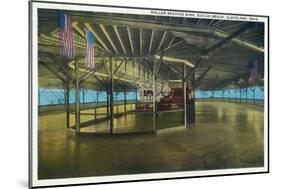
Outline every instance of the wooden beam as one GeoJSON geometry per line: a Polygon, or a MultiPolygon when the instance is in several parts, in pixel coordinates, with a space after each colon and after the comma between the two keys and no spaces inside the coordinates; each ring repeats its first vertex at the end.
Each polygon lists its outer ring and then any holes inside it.
{"type": "Polygon", "coordinates": [[[106,37],[110,43],[114,50],[117,54],[119,53],[116,47],[111,38],[106,30],[107,29],[103,26],[105,25],[99,24],[99,26],[106,37]]]}
{"type": "Polygon", "coordinates": [[[110,135],[114,134],[113,133],[114,121],[114,84],[113,69],[113,63],[111,59],[110,64],[110,76],[111,74],[110,81],[110,135]]]}
{"type": "Polygon", "coordinates": [[[154,33],[154,29],[152,29],[152,31],[151,35],[149,48],[148,52],[149,56],[151,51],[153,41],[154,33]]]}
{"type": "Polygon", "coordinates": [[[108,66],[105,61],[103,56],[100,51],[101,50],[98,50],[101,57],[102,57],[102,62],[101,60],[102,63],[105,67],[109,76],[110,76],[110,71],[108,66]]]}
{"type": "Polygon", "coordinates": [[[166,51],[167,51],[173,48],[181,46],[181,44],[185,42],[185,40],[181,40],[183,41],[179,41],[173,44],[174,45],[169,45],[168,47],[163,50],[166,51]]]}
{"type": "Polygon", "coordinates": [[[77,21],[73,21],[75,22],[72,22],[72,26],[78,33],[78,35],[79,33],[81,37],[84,37],[84,33],[82,29],[78,26],[78,22],[77,21]]]}
{"type": "Polygon", "coordinates": [[[149,64],[147,61],[148,60],[142,59],[142,61],[149,69],[151,73],[153,73],[153,69],[149,64]]]}
{"type": "Polygon", "coordinates": [[[217,50],[227,43],[227,42],[231,41],[231,40],[239,35],[254,25],[252,23],[248,23],[246,24],[236,31],[228,36],[207,49],[208,50],[203,51],[202,54],[203,55],[197,62],[189,74],[190,75],[186,77],[186,81],[190,76],[192,76],[195,70],[203,61],[204,60],[203,57],[204,56],[208,57],[208,55],[217,50]]]}
{"type": "Polygon", "coordinates": [[[250,22],[246,24],[236,31],[225,38],[218,42],[217,43],[206,50],[204,51],[204,55],[207,55],[222,47],[223,45],[230,41],[234,38],[236,37],[247,30],[248,29],[254,25],[250,22]]]}
{"type": "Polygon", "coordinates": [[[183,80],[184,79],[183,75],[184,74],[177,69],[177,68],[170,64],[166,64],[178,77],[179,79],[183,80]]]}
{"type": "Polygon", "coordinates": [[[126,55],[127,53],[127,52],[122,40],[118,31],[118,28],[114,25],[113,24],[113,28],[118,39],[123,50],[126,55]]]}
{"type": "Polygon", "coordinates": [[[200,26],[197,26],[193,24],[181,24],[162,21],[157,20],[156,22],[155,20],[141,19],[128,18],[113,16],[98,16],[100,15],[85,16],[79,15],[81,16],[76,16],[74,15],[75,20],[83,22],[86,20],[86,22],[87,22],[106,25],[117,25],[120,27],[139,28],[139,26],[146,29],[150,29],[178,31],[206,33],[211,33],[213,32],[213,28],[200,26]]]}
{"type": "Polygon", "coordinates": [[[159,52],[159,50],[160,50],[162,45],[167,33],[167,31],[164,31],[164,32],[161,39],[157,52],[159,52]]]}
{"type": "Polygon", "coordinates": [[[119,71],[122,65],[125,61],[123,59],[123,62],[122,60],[120,64],[119,64],[114,72],[114,75],[116,75],[119,71]]]}
{"type": "Polygon", "coordinates": [[[171,40],[168,45],[167,48],[169,48],[171,46],[175,39],[174,35],[171,39],[171,40]]]}
{"type": "Polygon", "coordinates": [[[106,50],[111,53],[112,53],[104,42],[98,34],[97,34],[89,23],[84,23],[84,24],[89,30],[90,31],[94,34],[95,37],[105,50],[106,50]]]}
{"type": "Polygon", "coordinates": [[[98,76],[94,75],[92,76],[102,85],[105,90],[107,88],[106,84],[107,86],[106,82],[102,81],[98,76]]]}
{"type": "Polygon", "coordinates": [[[140,56],[142,56],[142,45],[143,47],[142,42],[142,28],[140,28],[139,30],[140,34],[139,32],[140,37],[139,41],[140,39],[140,56]]]}
{"type": "Polygon", "coordinates": [[[203,79],[211,68],[213,67],[211,66],[209,66],[195,81],[195,88],[199,87],[203,80],[203,79]]]}
{"type": "Polygon", "coordinates": [[[63,70],[65,74],[68,78],[69,79],[73,81],[75,81],[75,77],[73,76],[71,72],[65,64],[60,61],[62,60],[60,60],[55,56],[54,55],[49,53],[48,56],[48,57],[52,59],[53,62],[57,65],[63,70]]]}
{"type": "Polygon", "coordinates": [[[75,125],[76,133],[80,133],[80,93],[79,76],[79,63],[76,59],[75,62],[75,79],[76,77],[75,82],[75,125]]]}
{"type": "Polygon", "coordinates": [[[97,67],[90,72],[86,74],[82,77],[80,79],[80,84],[84,83],[87,79],[98,71],[105,66],[103,64],[101,67],[100,65],[97,69],[97,67]]]}
{"type": "Polygon", "coordinates": [[[127,27],[127,29],[126,27],[128,35],[131,48],[132,54],[135,54],[134,51],[133,43],[131,35],[130,28],[127,27]]]}
{"type": "Polygon", "coordinates": [[[68,82],[67,81],[67,79],[63,77],[63,76],[58,73],[61,73],[57,70],[56,70],[53,68],[48,64],[44,62],[40,61],[39,63],[44,66],[53,74],[64,83],[68,82]]]}
{"type": "Polygon", "coordinates": [[[202,63],[204,59],[201,57],[197,60],[197,62],[190,72],[189,71],[189,75],[186,76],[185,81],[189,80],[189,77],[194,73],[196,68],[202,63]]]}
{"type": "MultiPolygon", "coordinates": [[[[82,22],[86,21],[91,22],[99,24],[116,25],[125,27],[138,28],[142,25],[142,28],[151,29],[165,30],[174,31],[190,32],[199,33],[206,33],[214,35],[223,38],[229,35],[229,33],[220,30],[214,27],[218,23],[222,21],[219,21],[211,26],[200,26],[192,24],[182,24],[167,22],[151,20],[143,19],[126,18],[122,17],[110,16],[103,16],[93,15],[89,17],[90,16],[82,16],[81,14],[77,16],[74,15],[75,19],[82,22]]],[[[255,50],[260,52],[264,52],[264,48],[262,48],[254,44],[243,39],[237,38],[233,38],[232,41],[239,44],[244,46],[255,50]]]]}

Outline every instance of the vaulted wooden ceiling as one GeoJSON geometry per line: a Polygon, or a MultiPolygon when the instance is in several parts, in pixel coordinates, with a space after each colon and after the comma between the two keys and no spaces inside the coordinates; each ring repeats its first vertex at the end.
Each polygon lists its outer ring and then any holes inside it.
{"type": "MultiPolygon", "coordinates": [[[[102,89],[107,83],[107,66],[112,62],[116,72],[114,77],[120,88],[125,87],[132,89],[140,86],[151,85],[152,81],[152,69],[156,62],[159,64],[159,75],[158,80],[189,80],[193,73],[195,73],[196,87],[204,89],[208,89],[221,88],[229,86],[239,87],[248,85],[247,80],[249,76],[248,63],[252,58],[263,56],[264,46],[264,27],[263,23],[255,23],[232,21],[188,18],[108,13],[64,11],[74,19],[72,24],[75,34],[74,41],[76,53],[76,59],[81,65],[81,77],[85,79],[84,87],[102,89]],[[96,69],[95,74],[90,74],[87,70],[83,68],[85,52],[84,26],[94,33],[96,41],[95,53],[96,69]],[[187,70],[187,77],[183,79],[183,65],[186,64],[187,70]],[[245,82],[237,82],[242,79],[245,82]]],[[[39,75],[41,86],[61,86],[67,74],[70,78],[74,71],[73,60],[69,60],[59,56],[59,41],[57,27],[57,10],[52,10],[40,9],[38,13],[39,64],[39,75]]]]}

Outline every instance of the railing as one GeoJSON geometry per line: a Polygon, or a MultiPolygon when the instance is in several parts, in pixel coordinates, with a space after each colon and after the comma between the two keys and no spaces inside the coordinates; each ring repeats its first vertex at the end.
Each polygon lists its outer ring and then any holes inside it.
{"type": "Polygon", "coordinates": [[[209,101],[218,102],[230,102],[234,103],[249,104],[253,105],[262,106],[264,105],[264,100],[262,99],[248,99],[232,98],[197,98],[194,100],[198,101],[202,101],[211,102],[209,101]]]}
{"type": "MultiPolygon", "coordinates": [[[[39,113],[40,115],[44,114],[53,113],[65,112],[67,109],[67,105],[65,104],[53,104],[51,105],[40,105],[39,108],[39,113]]],[[[94,109],[95,108],[105,107],[107,106],[107,102],[101,102],[95,103],[97,102],[92,102],[90,103],[80,103],[80,110],[94,109]]],[[[114,101],[114,104],[120,106],[124,105],[124,101],[122,100],[118,100],[120,101],[114,101]]],[[[69,106],[70,111],[75,111],[75,103],[70,103],[69,106]]],[[[137,102],[134,100],[127,100],[126,104],[134,104],[137,102]]]]}

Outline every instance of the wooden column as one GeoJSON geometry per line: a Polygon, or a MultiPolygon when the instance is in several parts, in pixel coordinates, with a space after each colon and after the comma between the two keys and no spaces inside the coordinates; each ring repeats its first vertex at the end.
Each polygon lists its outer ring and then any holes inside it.
{"type": "Polygon", "coordinates": [[[83,105],[85,102],[85,88],[83,88],[82,93],[83,105]]]}
{"type": "Polygon", "coordinates": [[[246,95],[246,105],[248,102],[248,89],[247,88],[245,89],[246,95]]]}
{"type": "Polygon", "coordinates": [[[110,134],[113,134],[114,120],[114,79],[113,74],[114,76],[113,69],[113,63],[111,58],[110,63],[110,134]]]}
{"type": "Polygon", "coordinates": [[[66,114],[66,124],[67,128],[70,128],[70,114],[69,99],[69,91],[70,91],[69,87],[69,83],[68,82],[65,86],[65,89],[64,94],[65,92],[64,96],[65,98],[66,114]]]}
{"type": "Polygon", "coordinates": [[[106,106],[107,113],[107,117],[108,119],[110,115],[108,114],[110,114],[109,110],[110,104],[109,99],[110,101],[110,90],[108,89],[106,94],[107,98],[107,103],[106,101],[107,107],[106,106]]]}
{"type": "Polygon", "coordinates": [[[256,103],[256,98],[255,91],[257,90],[253,89],[254,97],[254,106],[256,103]]]}
{"type": "MultiPolygon", "coordinates": [[[[184,78],[183,83],[184,97],[184,126],[187,127],[187,92],[186,87],[187,89],[187,83],[185,82],[187,82],[184,78]]],[[[187,71],[186,69],[186,65],[183,66],[183,71],[184,77],[185,79],[187,74],[186,72],[187,71]]]]}
{"type": "Polygon", "coordinates": [[[79,64],[78,60],[75,60],[75,79],[76,77],[75,82],[75,123],[76,133],[79,133],[80,131],[80,96],[79,75],[79,64]]]}
{"type": "Polygon", "coordinates": [[[98,99],[99,95],[97,90],[96,92],[96,103],[94,111],[95,115],[95,120],[97,123],[97,110],[98,102],[99,100],[98,99]]]}
{"type": "Polygon", "coordinates": [[[126,89],[124,89],[124,112],[125,116],[127,112],[127,100],[126,93],[126,89]]]}
{"type": "Polygon", "coordinates": [[[239,89],[239,98],[241,104],[241,89],[239,89]]]}
{"type": "Polygon", "coordinates": [[[195,121],[195,109],[196,111],[195,104],[195,86],[196,88],[195,83],[195,69],[192,75],[192,97],[194,104],[192,107],[192,123],[196,122],[195,121]]]}
{"type": "Polygon", "coordinates": [[[153,71],[153,129],[154,131],[158,130],[156,128],[156,119],[157,109],[156,105],[157,107],[156,98],[156,68],[157,62],[154,62],[153,71]]]}

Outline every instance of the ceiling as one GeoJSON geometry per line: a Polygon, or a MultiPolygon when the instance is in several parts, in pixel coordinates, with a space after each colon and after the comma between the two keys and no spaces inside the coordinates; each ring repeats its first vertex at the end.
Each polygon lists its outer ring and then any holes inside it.
{"type": "MultiPolygon", "coordinates": [[[[203,19],[157,16],[86,12],[64,11],[73,18],[74,40],[76,56],[73,61],[60,56],[59,51],[59,41],[57,27],[57,10],[40,9],[38,13],[39,75],[39,85],[43,87],[62,87],[69,81],[74,81],[75,69],[74,71],[75,61],[79,61],[80,73],[82,87],[93,88],[103,90],[109,86],[108,70],[111,64],[113,65],[116,90],[122,90],[126,88],[131,91],[141,86],[148,86],[152,84],[153,68],[157,70],[157,81],[170,80],[183,80],[189,82],[194,81],[195,87],[204,90],[235,87],[244,87],[249,85],[248,81],[249,75],[248,62],[257,57],[263,57],[264,52],[264,24],[234,21],[203,19]],[[96,66],[95,70],[89,70],[84,67],[85,48],[84,26],[93,32],[96,41],[95,52],[95,60],[96,66]],[[184,64],[186,70],[184,76],[184,64]]],[[[262,80],[254,85],[263,85],[262,80]]]]}

